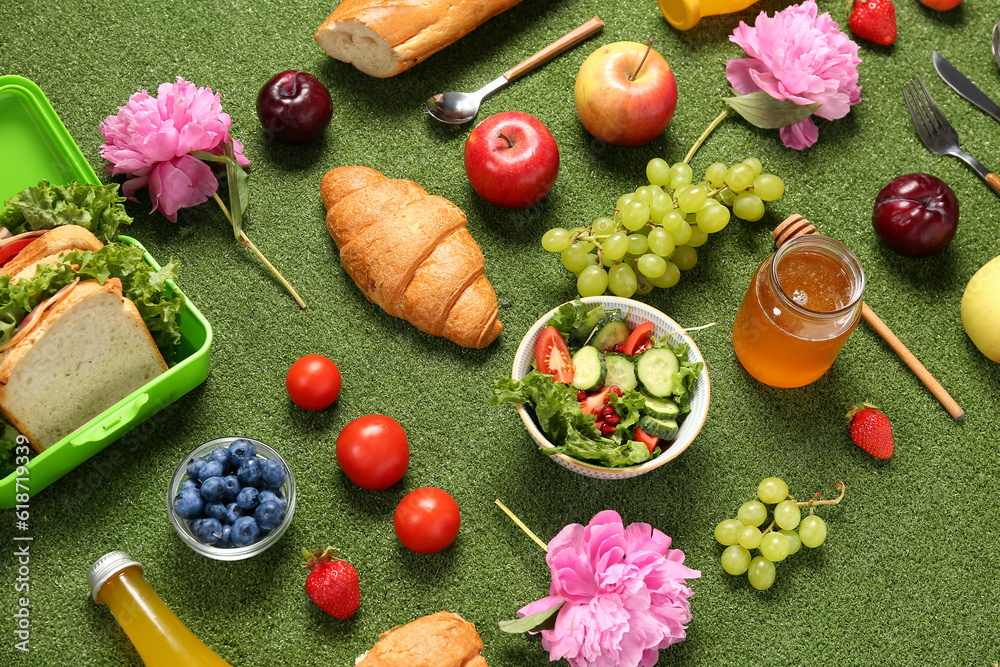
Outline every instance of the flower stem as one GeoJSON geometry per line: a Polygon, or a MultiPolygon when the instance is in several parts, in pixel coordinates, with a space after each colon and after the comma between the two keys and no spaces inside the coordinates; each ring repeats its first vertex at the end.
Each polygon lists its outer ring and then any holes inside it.
{"type": "Polygon", "coordinates": [[[539,538],[515,515],[497,498],[494,503],[511,518],[515,523],[519,527],[534,541],[545,551],[548,552],[547,545],[539,538]]]}
{"type": "MultiPolygon", "coordinates": [[[[271,263],[256,246],[252,243],[241,229],[239,242],[244,245],[250,248],[270,270],[286,289],[300,306],[303,309],[308,308],[306,304],[291,285],[271,263]]],[[[217,193],[212,195],[228,220],[232,225],[232,218],[228,209],[219,197],[217,193]]]]}
{"type": "Polygon", "coordinates": [[[715,128],[730,114],[730,108],[727,106],[723,112],[717,117],[713,121],[701,135],[686,155],[683,162],[688,164],[696,152],[715,128]]]}

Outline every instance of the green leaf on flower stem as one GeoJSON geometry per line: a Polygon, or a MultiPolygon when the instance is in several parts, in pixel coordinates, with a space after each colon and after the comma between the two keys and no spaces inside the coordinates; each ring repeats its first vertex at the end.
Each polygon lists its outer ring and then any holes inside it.
{"type": "Polygon", "coordinates": [[[531,615],[516,619],[507,621],[502,621],[498,623],[500,629],[505,632],[514,634],[518,634],[528,632],[537,632],[543,630],[550,630],[555,627],[556,613],[564,605],[561,603],[555,607],[531,615]]]}
{"type": "Polygon", "coordinates": [[[724,102],[749,122],[757,127],[765,129],[776,129],[794,124],[803,121],[819,108],[820,104],[801,105],[789,100],[777,100],[764,91],[755,92],[734,97],[723,98],[724,102]]]}
{"type": "Polygon", "coordinates": [[[229,185],[230,213],[236,239],[240,240],[242,228],[242,216],[248,205],[249,197],[248,176],[245,170],[241,167],[236,159],[232,142],[223,143],[224,155],[218,155],[202,151],[193,151],[189,154],[198,159],[220,163],[226,165],[227,175],[227,181],[229,185]]]}

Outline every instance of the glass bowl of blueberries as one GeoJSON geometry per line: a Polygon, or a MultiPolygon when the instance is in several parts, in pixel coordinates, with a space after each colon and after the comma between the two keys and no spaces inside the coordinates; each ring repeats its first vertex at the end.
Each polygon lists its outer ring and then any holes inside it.
{"type": "Polygon", "coordinates": [[[167,496],[170,518],[180,538],[199,554],[218,560],[241,560],[262,552],[278,541],[291,522],[295,503],[295,487],[293,475],[284,459],[265,443],[250,438],[227,437],[213,440],[198,447],[183,459],[172,476],[167,496]]]}

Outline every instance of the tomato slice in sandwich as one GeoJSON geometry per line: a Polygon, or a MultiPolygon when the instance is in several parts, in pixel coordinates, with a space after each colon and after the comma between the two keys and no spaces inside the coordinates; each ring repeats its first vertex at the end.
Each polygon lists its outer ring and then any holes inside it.
{"type": "Polygon", "coordinates": [[[19,254],[19,252],[36,239],[34,238],[31,238],[14,241],[0,248],[0,267],[2,267],[19,254]]]}
{"type": "Polygon", "coordinates": [[[542,330],[536,343],[535,354],[537,368],[541,373],[554,376],[555,380],[565,384],[571,384],[575,371],[566,341],[555,327],[549,326],[542,330]]]}

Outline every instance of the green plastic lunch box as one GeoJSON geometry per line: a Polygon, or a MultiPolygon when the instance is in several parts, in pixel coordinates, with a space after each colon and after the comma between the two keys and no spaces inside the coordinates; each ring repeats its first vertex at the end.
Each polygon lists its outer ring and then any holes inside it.
{"type": "MultiPolygon", "coordinates": [[[[156,379],[134,392],[29,461],[26,475],[12,473],[0,481],[0,508],[11,508],[47,487],[135,427],[203,382],[209,374],[209,352],[212,336],[211,325],[185,296],[185,307],[178,317],[181,337],[176,363],[156,379]]],[[[21,190],[46,179],[53,183],[83,182],[99,184],[99,179],[38,86],[27,78],[7,75],[0,77],[0,201],[5,201],[21,190]]],[[[119,241],[142,248],[140,243],[129,237],[120,236],[119,241]]],[[[144,258],[157,270],[160,265],[146,252],[144,258]]],[[[177,286],[170,281],[170,288],[179,292],[177,286]]]]}

